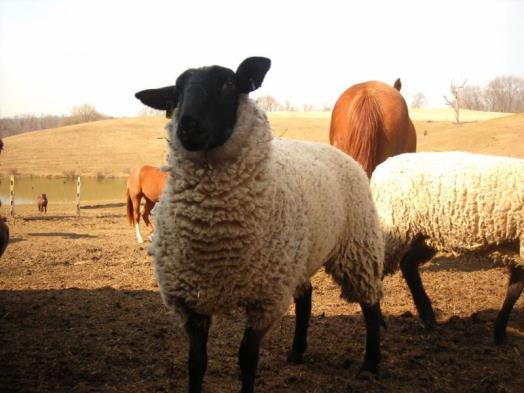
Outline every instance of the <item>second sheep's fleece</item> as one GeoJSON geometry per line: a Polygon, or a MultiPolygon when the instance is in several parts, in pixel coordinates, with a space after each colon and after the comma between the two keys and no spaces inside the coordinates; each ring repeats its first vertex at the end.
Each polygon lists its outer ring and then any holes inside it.
{"type": "MultiPolygon", "coordinates": [[[[190,385],[198,384],[200,374],[191,370],[205,370],[202,348],[205,344],[211,316],[241,306],[247,313],[247,327],[239,352],[239,363],[242,373],[243,392],[251,391],[261,338],[286,311],[292,298],[296,301],[297,325],[289,361],[301,361],[306,345],[306,332],[311,309],[310,277],[323,265],[342,288],[342,295],[346,300],[361,302],[368,331],[365,360],[362,370],[376,372],[380,356],[379,349],[380,300],[382,296],[383,241],[366,174],[353,159],[329,145],[274,139],[265,113],[245,94],[260,85],[269,66],[269,59],[248,57],[235,72],[218,66],[195,69],[181,75],[174,88],[178,98],[176,114],[167,128],[170,145],[170,174],[164,194],[158,206],[157,228],[152,246],[159,285],[164,302],[182,318],[190,339],[190,385]],[[231,109],[234,122],[231,130],[225,129],[225,141],[210,149],[198,147],[205,144],[203,117],[216,113],[229,117],[227,104],[222,97],[232,95],[236,84],[239,94],[229,100],[235,103],[231,109]],[[248,88],[241,88],[246,73],[256,73],[248,77],[248,88]],[[215,95],[215,84],[223,89],[220,97],[215,95]],[[223,104],[221,112],[214,110],[223,104]]],[[[162,95],[152,92],[136,94],[140,97],[162,95]]]]}
{"type": "Polygon", "coordinates": [[[419,264],[430,259],[438,251],[451,252],[456,254],[483,253],[503,262],[509,267],[510,277],[506,298],[495,324],[495,342],[503,342],[506,338],[506,327],[509,315],[524,286],[524,160],[520,159],[458,152],[404,154],[391,158],[378,166],[371,179],[371,187],[385,237],[386,252],[384,266],[385,275],[401,269],[411,291],[419,314],[427,328],[436,324],[430,301],[423,289],[418,270],[419,264]]]}

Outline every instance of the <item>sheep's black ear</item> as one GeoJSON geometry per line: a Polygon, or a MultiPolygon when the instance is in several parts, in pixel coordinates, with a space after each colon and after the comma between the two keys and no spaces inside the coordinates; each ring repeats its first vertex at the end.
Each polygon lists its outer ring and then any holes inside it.
{"type": "Polygon", "coordinates": [[[400,78],[396,79],[393,86],[396,90],[400,91],[401,90],[402,84],[400,78]]]}
{"type": "Polygon", "coordinates": [[[136,93],[135,96],[138,99],[144,104],[152,108],[159,110],[166,110],[166,117],[171,117],[171,113],[177,105],[178,97],[176,86],[167,86],[162,88],[144,90],[136,93]]]}
{"type": "Polygon", "coordinates": [[[268,70],[269,70],[271,64],[271,60],[264,57],[251,57],[244,60],[239,66],[236,72],[238,88],[240,93],[248,93],[253,91],[260,87],[268,70]]]}

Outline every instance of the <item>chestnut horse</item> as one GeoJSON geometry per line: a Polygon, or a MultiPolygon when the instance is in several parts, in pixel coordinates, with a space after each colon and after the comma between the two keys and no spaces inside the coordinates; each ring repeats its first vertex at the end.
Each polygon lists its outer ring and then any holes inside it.
{"type": "Polygon", "coordinates": [[[410,119],[406,102],[400,93],[401,83],[398,78],[393,87],[379,81],[370,81],[354,85],[346,90],[338,99],[332,113],[330,129],[330,144],[336,147],[350,155],[359,162],[370,177],[375,167],[389,157],[406,152],[414,152],[416,148],[416,135],[414,126],[410,119]]]}
{"type": "Polygon", "coordinates": [[[36,198],[36,202],[38,207],[38,211],[47,213],[47,209],[48,201],[46,194],[41,194],[36,198]]]}
{"type": "Polygon", "coordinates": [[[138,243],[143,243],[143,239],[140,233],[139,224],[141,214],[145,224],[154,231],[154,225],[150,222],[149,217],[151,211],[155,205],[159,200],[165,185],[168,174],[163,172],[158,168],[151,166],[145,165],[130,172],[127,183],[127,214],[128,222],[135,227],[136,236],[138,243]],[[142,197],[145,201],[145,207],[140,215],[140,207],[142,197]]]}

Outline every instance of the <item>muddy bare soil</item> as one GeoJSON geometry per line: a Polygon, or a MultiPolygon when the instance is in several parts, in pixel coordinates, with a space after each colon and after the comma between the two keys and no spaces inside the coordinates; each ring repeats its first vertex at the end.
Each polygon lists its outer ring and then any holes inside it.
{"type": "MultiPolygon", "coordinates": [[[[161,302],[154,276],[152,263],[145,246],[136,245],[132,230],[125,221],[123,207],[84,209],[80,217],[76,217],[72,208],[56,208],[51,205],[47,216],[37,215],[34,207],[18,210],[19,218],[9,221],[12,241],[0,262],[0,392],[186,392],[186,342],[183,332],[161,302]]],[[[479,260],[440,259],[423,267],[423,280],[439,315],[440,327],[430,333],[421,328],[405,284],[399,274],[386,278],[383,308],[388,326],[382,341],[383,360],[380,377],[367,381],[355,380],[355,375],[362,359],[365,333],[363,319],[358,307],[340,300],[338,289],[323,272],[314,277],[314,305],[306,363],[302,365],[286,364],[286,353],[291,343],[294,321],[292,309],[269,334],[263,344],[256,385],[258,392],[334,393],[345,392],[522,392],[524,384],[524,299],[519,300],[510,318],[508,343],[499,347],[492,344],[492,322],[502,302],[507,280],[504,268],[479,260]]],[[[205,392],[239,392],[237,353],[244,325],[242,313],[214,319],[209,341],[209,365],[205,380],[205,392]]]]}

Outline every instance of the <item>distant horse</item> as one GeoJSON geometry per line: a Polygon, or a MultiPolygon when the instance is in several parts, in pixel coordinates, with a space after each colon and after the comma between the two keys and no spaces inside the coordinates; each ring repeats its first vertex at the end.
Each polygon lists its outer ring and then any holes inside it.
{"type": "Polygon", "coordinates": [[[145,198],[145,205],[142,214],[143,220],[148,227],[151,226],[154,232],[154,225],[150,222],[149,217],[151,211],[155,205],[159,200],[165,185],[168,174],[163,172],[158,168],[146,165],[130,171],[127,183],[127,216],[129,223],[135,227],[136,236],[138,243],[143,243],[143,239],[140,233],[139,225],[140,215],[140,207],[141,199],[145,198]]]}
{"type": "Polygon", "coordinates": [[[414,126],[409,117],[408,109],[405,100],[399,92],[401,85],[400,79],[396,79],[394,87],[378,81],[370,81],[354,85],[346,90],[338,99],[332,113],[330,129],[330,144],[352,156],[355,160],[359,162],[370,177],[375,167],[387,158],[405,152],[414,152],[416,148],[416,134],[414,126]]]}
{"type": "Polygon", "coordinates": [[[43,212],[47,213],[47,209],[48,201],[46,194],[42,194],[38,196],[36,200],[39,212],[43,212]]]}
{"type": "Polygon", "coordinates": [[[5,221],[6,220],[4,217],[0,217],[0,257],[2,256],[4,252],[7,247],[9,239],[9,229],[5,221]]]}

